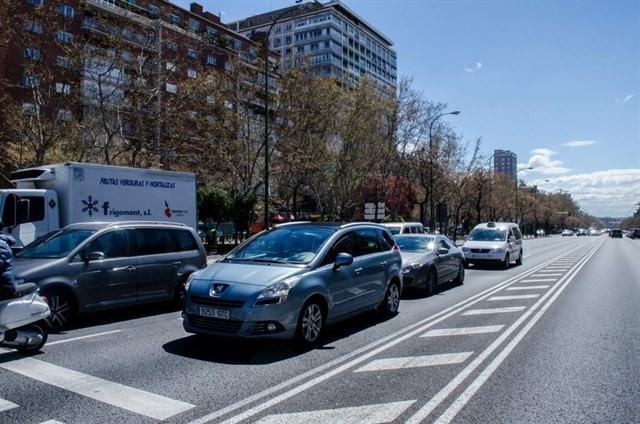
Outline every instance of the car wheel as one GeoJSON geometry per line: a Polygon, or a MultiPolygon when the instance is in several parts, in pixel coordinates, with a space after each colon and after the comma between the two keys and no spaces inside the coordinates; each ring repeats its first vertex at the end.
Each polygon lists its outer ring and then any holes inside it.
{"type": "Polygon", "coordinates": [[[435,294],[437,286],[437,274],[435,270],[436,269],[431,268],[428,273],[425,288],[425,295],[427,296],[431,296],[435,294]]]}
{"type": "Polygon", "coordinates": [[[389,285],[386,292],[385,296],[379,308],[383,316],[390,317],[398,311],[400,299],[401,292],[400,285],[396,280],[392,280],[389,285]]]}
{"type": "Polygon", "coordinates": [[[66,328],[75,317],[77,311],[75,299],[73,297],[67,290],[55,289],[44,290],[43,295],[47,300],[51,313],[47,319],[46,319],[52,330],[56,332],[66,328]]]}
{"type": "Polygon", "coordinates": [[[516,260],[516,264],[517,266],[521,266],[523,263],[523,252],[524,251],[520,250],[518,259],[516,260]]]}
{"type": "Polygon", "coordinates": [[[453,280],[454,284],[459,285],[463,285],[465,277],[465,269],[462,262],[460,264],[458,269],[458,273],[455,279],[453,280]]]}
{"type": "Polygon", "coordinates": [[[510,260],[510,256],[508,252],[505,257],[504,262],[502,263],[502,267],[503,269],[507,269],[509,268],[510,260]]]}
{"type": "Polygon", "coordinates": [[[305,346],[311,346],[318,342],[322,333],[325,319],[323,310],[320,304],[313,299],[306,302],[302,308],[298,322],[297,335],[297,340],[305,346]]]}

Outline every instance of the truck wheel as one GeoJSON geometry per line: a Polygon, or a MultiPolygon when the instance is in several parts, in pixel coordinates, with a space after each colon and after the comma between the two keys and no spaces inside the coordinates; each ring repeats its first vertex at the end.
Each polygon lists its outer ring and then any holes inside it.
{"type": "Polygon", "coordinates": [[[77,312],[77,306],[74,297],[66,290],[56,288],[43,290],[43,296],[46,297],[51,313],[47,319],[47,321],[51,327],[52,331],[57,332],[65,329],[74,318],[77,312]]]}

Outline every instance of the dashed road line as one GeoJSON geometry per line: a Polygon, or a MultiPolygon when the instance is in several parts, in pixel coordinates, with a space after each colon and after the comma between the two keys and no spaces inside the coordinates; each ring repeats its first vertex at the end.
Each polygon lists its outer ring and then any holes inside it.
{"type": "Polygon", "coordinates": [[[354,371],[355,372],[381,371],[423,367],[456,364],[464,362],[474,352],[461,352],[459,353],[438,354],[410,357],[388,358],[374,360],[366,365],[354,371]]]}
{"type": "Polygon", "coordinates": [[[19,407],[19,405],[1,398],[0,399],[0,412],[6,411],[12,409],[19,407]]]}
{"type": "Polygon", "coordinates": [[[554,282],[558,280],[557,278],[547,278],[543,279],[524,279],[519,281],[520,283],[529,282],[554,282]]]}
{"type": "Polygon", "coordinates": [[[522,286],[510,287],[505,290],[507,291],[511,291],[530,290],[534,290],[545,289],[551,287],[548,285],[538,285],[536,286],[522,286]]]}
{"type": "Polygon", "coordinates": [[[514,307],[495,308],[483,309],[475,309],[469,310],[461,314],[466,316],[473,315],[484,315],[493,314],[508,313],[519,312],[527,308],[525,306],[518,306],[514,307]]]}
{"type": "Polygon", "coordinates": [[[488,301],[499,301],[512,300],[531,299],[536,298],[540,296],[539,294],[528,294],[524,295],[520,295],[502,296],[495,296],[488,299],[488,301]]]}
{"type": "Polygon", "coordinates": [[[50,342],[49,341],[46,345],[48,346],[53,345],[70,342],[80,340],[96,337],[105,335],[118,333],[124,331],[120,329],[117,330],[113,330],[100,333],[82,336],[50,342]]]}
{"type": "Polygon", "coordinates": [[[449,336],[466,335],[470,335],[492,333],[498,332],[504,328],[504,325],[496,325],[492,326],[468,327],[453,328],[435,329],[429,331],[420,337],[434,337],[449,336]]]}

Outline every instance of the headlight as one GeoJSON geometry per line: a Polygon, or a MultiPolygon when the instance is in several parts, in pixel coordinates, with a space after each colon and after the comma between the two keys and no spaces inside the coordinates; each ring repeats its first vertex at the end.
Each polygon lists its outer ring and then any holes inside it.
{"type": "Polygon", "coordinates": [[[493,248],[492,251],[494,253],[504,253],[505,249],[500,247],[496,248],[493,248]]]}
{"type": "Polygon", "coordinates": [[[421,264],[419,263],[412,263],[403,267],[403,273],[407,273],[417,269],[420,268],[421,264]]]}
{"type": "Polygon", "coordinates": [[[189,289],[190,285],[193,280],[197,278],[198,273],[199,275],[199,270],[195,272],[191,273],[188,277],[184,287],[185,291],[185,294],[189,289]]]}
{"type": "Polygon", "coordinates": [[[290,291],[301,279],[303,275],[297,275],[292,277],[287,278],[268,287],[259,294],[254,304],[255,306],[259,306],[286,303],[290,291]]]}

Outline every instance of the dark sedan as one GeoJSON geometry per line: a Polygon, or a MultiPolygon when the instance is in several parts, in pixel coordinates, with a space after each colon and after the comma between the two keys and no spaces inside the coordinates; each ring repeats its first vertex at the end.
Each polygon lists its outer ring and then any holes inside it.
{"type": "Polygon", "coordinates": [[[465,276],[464,263],[464,257],[461,249],[457,247],[445,236],[435,235],[412,234],[410,235],[398,235],[394,237],[397,245],[400,249],[403,263],[403,287],[418,287],[428,295],[435,293],[438,285],[451,281],[457,284],[462,284],[465,276]]]}
{"type": "Polygon", "coordinates": [[[609,234],[610,237],[615,238],[621,238],[623,237],[622,230],[620,229],[613,229],[609,234]]]}

